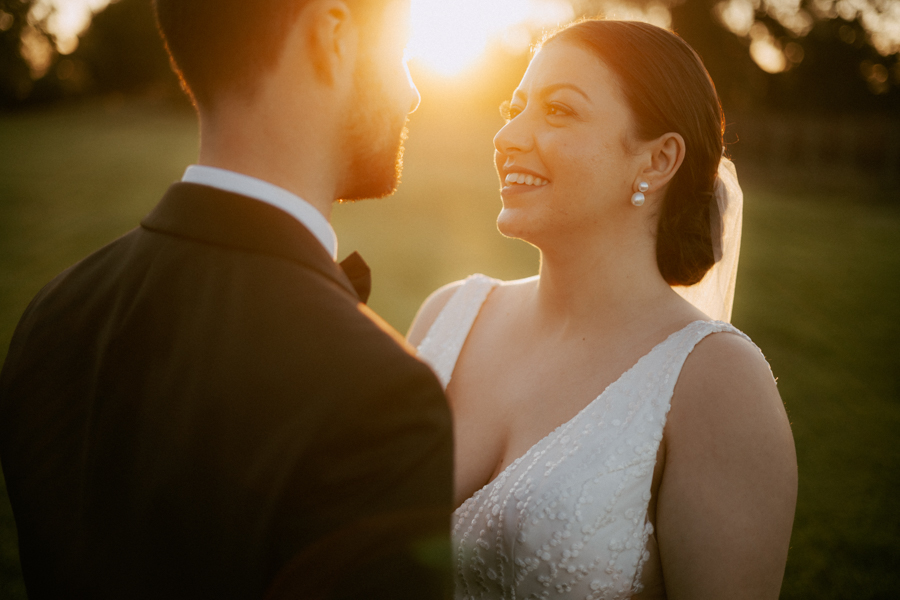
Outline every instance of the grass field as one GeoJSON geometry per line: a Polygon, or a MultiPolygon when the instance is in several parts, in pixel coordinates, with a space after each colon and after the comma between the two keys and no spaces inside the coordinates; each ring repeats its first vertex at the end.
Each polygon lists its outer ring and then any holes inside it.
{"type": "MultiPolygon", "coordinates": [[[[900,229],[900,191],[893,190],[894,204],[863,194],[781,193],[746,179],[745,232],[733,321],[763,348],[775,372],[793,426],[800,467],[800,495],[782,599],[887,599],[900,597],[900,447],[900,229]]],[[[196,155],[196,129],[192,115],[166,107],[138,103],[96,104],[0,116],[0,362],[21,312],[43,284],[68,265],[135,226],[196,155]]],[[[535,273],[537,252],[522,243],[503,239],[493,227],[499,204],[491,161],[491,137],[500,122],[490,116],[449,121],[424,110],[411,121],[403,186],[393,198],[338,207],[334,219],[343,255],[358,249],[372,266],[375,283],[370,305],[398,329],[405,332],[420,302],[436,287],[474,272],[510,279],[535,273]]],[[[5,491],[0,485],[0,599],[25,598],[18,564],[14,525],[5,491]]]]}

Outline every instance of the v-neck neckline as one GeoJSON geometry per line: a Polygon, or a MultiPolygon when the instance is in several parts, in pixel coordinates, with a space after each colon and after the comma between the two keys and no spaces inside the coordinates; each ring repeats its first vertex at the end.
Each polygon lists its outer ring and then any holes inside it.
{"type": "MultiPolygon", "coordinates": [[[[569,419],[550,431],[531,446],[522,454],[512,461],[494,477],[465,500],[454,510],[454,515],[485,490],[491,487],[510,470],[521,462],[540,446],[563,430],[571,428],[574,422],[578,419],[608,394],[610,390],[619,384],[643,362],[668,342],[675,337],[698,323],[708,323],[713,322],[700,319],[691,322],[670,334],[638,359],[629,368],[624,371],[613,381],[606,386],[600,393],[569,419]]],[[[454,363],[454,370],[462,350],[461,347],[454,363]]]]}

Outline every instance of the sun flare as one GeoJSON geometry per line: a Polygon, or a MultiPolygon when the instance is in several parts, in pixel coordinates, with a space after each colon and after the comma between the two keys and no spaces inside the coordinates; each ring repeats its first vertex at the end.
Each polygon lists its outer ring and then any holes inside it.
{"type": "Polygon", "coordinates": [[[564,0],[428,0],[412,0],[411,13],[411,35],[408,49],[409,57],[423,63],[432,70],[445,76],[455,76],[475,64],[492,42],[504,43],[511,51],[522,52],[531,43],[533,31],[567,22],[575,16],[572,5],[564,0]]]}
{"type": "MultiPolygon", "coordinates": [[[[450,77],[458,75],[475,64],[491,44],[500,44],[512,53],[524,53],[542,29],[551,29],[572,20],[575,15],[572,0],[411,0],[410,29],[408,56],[439,75],[450,77]]],[[[104,9],[112,0],[35,0],[33,15],[38,20],[47,18],[50,31],[55,34],[57,48],[63,55],[74,51],[78,44],[78,39],[90,22],[92,15],[104,9]]]]}
{"type": "Polygon", "coordinates": [[[48,28],[54,35],[57,49],[61,54],[69,54],[77,48],[79,41],[79,36],[89,25],[94,14],[103,10],[109,4],[110,0],[36,0],[32,8],[31,17],[38,22],[46,19],[48,28]]]}

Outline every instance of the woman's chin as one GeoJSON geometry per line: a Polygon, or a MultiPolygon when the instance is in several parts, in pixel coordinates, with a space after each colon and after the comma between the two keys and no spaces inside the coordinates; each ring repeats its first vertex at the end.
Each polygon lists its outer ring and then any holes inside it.
{"type": "Polygon", "coordinates": [[[523,209],[512,209],[504,207],[498,216],[497,221],[497,230],[504,236],[510,238],[520,239],[528,242],[531,237],[536,233],[534,223],[524,213],[523,209]]]}

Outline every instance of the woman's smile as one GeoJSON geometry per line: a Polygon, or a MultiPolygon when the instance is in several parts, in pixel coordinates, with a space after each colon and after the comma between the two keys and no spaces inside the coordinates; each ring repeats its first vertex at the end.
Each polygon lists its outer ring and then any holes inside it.
{"type": "Polygon", "coordinates": [[[505,202],[524,195],[532,195],[536,192],[544,191],[551,182],[547,177],[537,171],[512,164],[508,164],[498,168],[501,181],[501,197],[505,202]]]}
{"type": "Polygon", "coordinates": [[[515,172],[507,174],[505,178],[505,184],[512,186],[515,185],[523,185],[540,187],[549,184],[549,181],[529,174],[519,173],[513,173],[515,172]]]}

